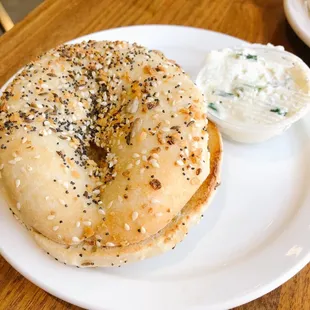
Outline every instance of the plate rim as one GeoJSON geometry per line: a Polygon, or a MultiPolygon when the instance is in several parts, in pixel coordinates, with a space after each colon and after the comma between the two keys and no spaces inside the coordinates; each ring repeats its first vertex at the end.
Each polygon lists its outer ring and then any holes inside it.
{"type": "MultiPolygon", "coordinates": [[[[310,262],[310,247],[308,253],[301,259],[295,263],[280,276],[267,283],[258,288],[248,292],[247,293],[224,302],[219,302],[211,308],[215,310],[227,308],[236,307],[258,298],[268,293],[281,285],[296,274],[310,262]]],[[[3,257],[10,265],[31,282],[54,296],[70,303],[81,307],[94,309],[93,304],[91,304],[86,301],[81,302],[73,297],[54,288],[49,285],[46,285],[42,279],[35,279],[27,271],[23,270],[20,264],[16,263],[13,258],[2,250],[2,246],[0,244],[0,253],[3,257]]],[[[206,29],[180,25],[154,24],[148,24],[146,25],[135,25],[118,27],[99,31],[87,34],[64,43],[62,44],[71,44],[78,40],[88,40],[90,37],[104,33],[108,33],[117,30],[121,31],[126,29],[155,27],[158,28],[171,28],[205,32],[223,36],[240,41],[240,42],[247,43],[246,41],[226,34],[206,29]]],[[[20,70],[18,70],[0,89],[0,94],[11,80],[20,70]]]]}
{"type": "MultiPolygon", "coordinates": [[[[218,304],[211,307],[207,306],[203,309],[216,310],[220,310],[234,308],[245,304],[255,300],[267,294],[280,286],[290,279],[299,272],[309,263],[310,259],[310,251],[307,255],[303,260],[299,261],[299,264],[295,265],[280,278],[274,279],[272,283],[267,284],[256,290],[249,292],[241,297],[236,297],[230,301],[224,302],[219,302],[218,304]]],[[[94,308],[92,304],[86,301],[82,301],[74,300],[72,296],[68,296],[60,291],[57,291],[53,288],[47,285],[41,279],[41,284],[39,281],[32,277],[32,275],[27,272],[21,270],[14,260],[11,260],[4,252],[0,251],[0,253],[5,260],[18,272],[28,280],[32,283],[53,296],[67,302],[80,307],[87,309],[99,309],[98,307],[94,308]]]]}

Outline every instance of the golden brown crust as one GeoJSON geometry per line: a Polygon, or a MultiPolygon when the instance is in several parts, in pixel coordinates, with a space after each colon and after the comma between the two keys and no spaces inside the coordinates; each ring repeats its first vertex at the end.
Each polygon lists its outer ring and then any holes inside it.
{"type": "Polygon", "coordinates": [[[91,41],[70,45],[63,45],[44,54],[24,69],[5,90],[0,100],[0,145],[1,187],[7,192],[12,209],[25,224],[50,239],[66,246],[84,242],[95,243],[99,247],[110,247],[135,243],[148,239],[166,226],[180,211],[201,185],[209,173],[208,141],[206,110],[202,94],[182,69],[159,53],[137,45],[124,42],[91,41]]]}
{"type": "Polygon", "coordinates": [[[144,259],[162,253],[175,247],[187,234],[190,227],[199,221],[203,212],[210,202],[220,182],[220,174],[222,158],[222,141],[219,131],[213,123],[209,121],[208,126],[209,139],[210,161],[210,174],[187,204],[184,207],[180,213],[163,229],[153,236],[144,241],[127,246],[110,248],[104,248],[96,249],[95,246],[83,244],[83,245],[67,247],[52,241],[40,234],[33,231],[34,238],[39,245],[49,254],[65,264],[74,265],[81,267],[94,267],[99,266],[103,267],[118,266],[126,263],[144,259]]]}
{"type": "Polygon", "coordinates": [[[58,260],[70,264],[80,266],[109,266],[143,259],[173,248],[187,233],[191,225],[199,220],[203,208],[211,199],[219,173],[221,154],[220,136],[213,124],[208,124],[203,95],[181,68],[162,54],[137,45],[119,41],[90,41],[72,45],[63,45],[44,54],[24,69],[5,90],[0,100],[0,158],[1,188],[8,198],[11,209],[33,234],[38,244],[58,260]]]}

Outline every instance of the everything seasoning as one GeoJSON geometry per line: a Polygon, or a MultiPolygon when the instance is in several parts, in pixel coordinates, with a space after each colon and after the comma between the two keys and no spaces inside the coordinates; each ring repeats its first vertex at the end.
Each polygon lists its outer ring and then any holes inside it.
{"type": "MultiPolygon", "coordinates": [[[[90,41],[77,44],[63,45],[41,56],[25,68],[3,92],[0,102],[0,148],[4,151],[13,144],[14,139],[18,139],[22,149],[31,152],[34,165],[23,165],[23,158],[16,153],[12,154],[10,161],[2,163],[0,154],[0,172],[9,165],[21,165],[23,173],[31,174],[37,166],[44,167],[44,155],[33,140],[41,139],[41,147],[47,141],[63,174],[58,174],[54,170],[51,180],[53,186],[59,186],[63,195],[61,199],[52,198],[52,191],[44,199],[47,205],[51,203],[54,209],[46,216],[50,229],[61,242],[71,245],[86,242],[95,248],[120,246],[120,242],[116,240],[110,228],[114,225],[115,209],[125,214],[130,209],[137,185],[145,185],[151,192],[149,202],[136,208],[120,226],[125,236],[145,235],[153,233],[148,228],[148,217],[156,217],[159,224],[162,216],[166,213],[172,218],[174,210],[161,205],[160,197],[155,196],[165,184],[157,172],[162,170],[162,163],[169,160],[180,178],[189,185],[197,186],[202,182],[196,177],[202,174],[206,156],[202,149],[203,141],[206,135],[206,114],[201,110],[200,103],[201,99],[192,91],[193,85],[179,66],[162,55],[135,44],[131,45],[125,42],[100,42],[90,41]],[[71,213],[78,218],[72,225],[72,231],[76,231],[76,235],[65,238],[68,222],[56,212],[61,209],[71,213]],[[108,201],[106,194],[116,180],[125,184],[117,193],[112,193],[108,201]],[[94,223],[90,218],[96,210],[101,224],[94,223]],[[58,175],[66,175],[62,180],[58,175]],[[125,157],[121,156],[126,150],[125,157]]],[[[15,178],[16,191],[20,191],[24,185],[20,178],[15,178]]],[[[23,203],[16,202],[17,210],[23,210],[23,203]]],[[[92,262],[85,261],[82,265],[92,265],[92,262]]],[[[85,259],[80,252],[77,257],[85,259]]]]}

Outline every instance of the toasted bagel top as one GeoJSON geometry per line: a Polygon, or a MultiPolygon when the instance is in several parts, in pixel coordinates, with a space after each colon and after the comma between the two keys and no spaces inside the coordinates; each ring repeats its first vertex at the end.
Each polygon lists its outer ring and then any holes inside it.
{"type": "Polygon", "coordinates": [[[209,174],[207,121],[202,94],[181,68],[158,52],[127,42],[90,41],[72,45],[63,45],[46,53],[27,66],[4,91],[0,103],[0,162],[2,187],[11,201],[14,210],[26,225],[52,240],[66,245],[77,244],[86,239],[92,241],[99,247],[109,247],[137,243],[150,237],[167,225],[180,211],[197,190],[209,174]]]}

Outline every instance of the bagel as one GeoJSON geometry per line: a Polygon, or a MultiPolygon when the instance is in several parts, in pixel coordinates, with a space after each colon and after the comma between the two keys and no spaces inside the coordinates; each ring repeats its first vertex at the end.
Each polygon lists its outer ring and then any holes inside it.
{"type": "Polygon", "coordinates": [[[121,41],[89,41],[71,45],[62,45],[44,54],[24,68],[3,92],[0,105],[0,147],[1,189],[12,211],[28,229],[41,247],[59,261],[76,266],[113,266],[146,258],[160,253],[172,248],[181,241],[191,225],[197,221],[218,183],[222,149],[220,136],[215,126],[208,122],[202,94],[180,67],[161,53],[121,41]]]}

